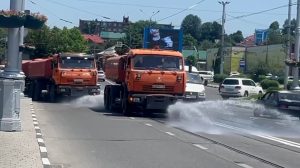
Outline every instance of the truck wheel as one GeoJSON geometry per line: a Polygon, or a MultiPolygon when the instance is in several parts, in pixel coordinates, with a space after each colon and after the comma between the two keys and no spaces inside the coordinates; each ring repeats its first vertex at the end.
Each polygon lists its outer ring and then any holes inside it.
{"type": "Polygon", "coordinates": [[[105,88],[104,93],[104,102],[105,110],[109,110],[109,107],[108,94],[109,96],[108,92],[108,88],[105,88]]]}
{"type": "Polygon", "coordinates": [[[32,82],[31,81],[28,87],[28,97],[32,98],[34,91],[34,83],[32,82]]]}
{"type": "Polygon", "coordinates": [[[55,85],[50,85],[49,90],[49,100],[52,104],[53,103],[56,101],[56,94],[55,85]]]}
{"type": "Polygon", "coordinates": [[[33,82],[36,84],[34,84],[35,88],[33,90],[32,100],[35,101],[39,101],[40,99],[41,90],[40,87],[40,83],[37,81],[33,82]]]}
{"type": "Polygon", "coordinates": [[[123,115],[125,116],[129,116],[131,114],[131,110],[129,106],[128,99],[128,95],[127,90],[125,90],[123,91],[122,100],[122,107],[121,105],[123,115]]]}

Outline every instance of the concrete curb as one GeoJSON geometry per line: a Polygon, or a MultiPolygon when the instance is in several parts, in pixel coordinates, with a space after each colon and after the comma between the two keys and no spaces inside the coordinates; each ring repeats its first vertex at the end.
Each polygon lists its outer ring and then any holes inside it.
{"type": "Polygon", "coordinates": [[[49,161],[47,149],[43,138],[41,130],[39,126],[39,123],[36,116],[34,106],[33,108],[33,104],[31,101],[30,105],[30,109],[33,122],[34,127],[36,134],[36,138],[39,146],[41,159],[42,161],[43,167],[46,168],[51,167],[50,161],[49,161]]]}

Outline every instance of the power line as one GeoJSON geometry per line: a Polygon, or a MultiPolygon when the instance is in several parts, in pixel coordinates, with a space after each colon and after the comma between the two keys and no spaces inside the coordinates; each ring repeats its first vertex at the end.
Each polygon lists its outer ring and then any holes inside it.
{"type": "MultiPolygon", "coordinates": [[[[266,25],[259,23],[248,20],[241,18],[239,18],[239,20],[249,24],[250,23],[257,25],[263,26],[267,26],[266,25]]],[[[227,15],[231,17],[231,18],[235,18],[236,17],[228,14],[225,15],[227,15]]]]}
{"type": "MultiPolygon", "coordinates": [[[[261,11],[248,14],[234,17],[234,18],[227,20],[229,21],[242,18],[251,16],[267,12],[275,10],[282,8],[288,7],[290,5],[284,5],[280,6],[273,8],[265,10],[263,10],[261,11]]],[[[291,4],[294,5],[296,5],[296,3],[291,4]]]]}
{"type": "Polygon", "coordinates": [[[75,25],[73,22],[67,20],[60,17],[50,10],[49,10],[46,8],[42,6],[31,0],[29,0],[32,4],[36,5],[50,13],[50,14],[54,16],[58,19],[64,22],[69,23],[75,25]]]}
{"type": "MultiPolygon", "coordinates": [[[[112,5],[130,6],[145,8],[150,8],[165,9],[178,10],[182,10],[186,8],[183,8],[174,7],[160,6],[149,5],[137,4],[130,3],[114,2],[106,1],[88,0],[72,0],[73,2],[75,1],[87,3],[103,4],[112,5]]],[[[213,13],[220,12],[220,13],[223,11],[215,10],[204,10],[190,9],[190,11],[205,12],[213,13]]],[[[231,13],[248,14],[252,13],[254,12],[237,11],[229,11],[226,13],[231,13]]],[[[287,14],[281,13],[268,13],[268,15],[285,15],[287,14]]]]}
{"type": "Polygon", "coordinates": [[[48,2],[50,2],[54,4],[63,6],[83,13],[86,13],[101,17],[108,20],[113,20],[109,17],[100,15],[96,13],[95,13],[85,10],[75,7],[62,3],[58,1],[52,0],[48,0],[48,2]]]}
{"type": "Polygon", "coordinates": [[[160,21],[161,21],[172,17],[184,12],[189,10],[197,6],[201,3],[205,1],[206,0],[201,0],[203,1],[198,2],[195,4],[189,7],[182,10],[171,15],[164,18],[157,20],[160,21]]]}

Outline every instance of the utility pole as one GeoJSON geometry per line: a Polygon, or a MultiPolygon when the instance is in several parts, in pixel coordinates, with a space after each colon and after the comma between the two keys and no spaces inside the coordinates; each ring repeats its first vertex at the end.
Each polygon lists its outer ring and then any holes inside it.
{"type": "MultiPolygon", "coordinates": [[[[24,84],[24,75],[20,74],[19,63],[19,54],[20,32],[20,28],[8,28],[8,50],[7,63],[3,73],[0,73],[0,131],[21,131],[20,108],[20,95],[22,91],[22,87],[24,84]]],[[[10,10],[21,11],[22,7],[22,0],[10,0],[10,10]]]]}
{"type": "MultiPolygon", "coordinates": [[[[296,34],[295,51],[295,56],[296,62],[299,62],[300,46],[299,47],[300,43],[300,0],[297,0],[297,17],[296,34]]],[[[294,76],[292,87],[293,90],[300,90],[299,83],[299,68],[297,67],[293,67],[293,78],[294,76]]]]}
{"type": "Polygon", "coordinates": [[[225,10],[225,6],[231,2],[224,1],[226,2],[222,1],[219,1],[219,2],[223,7],[222,22],[222,28],[221,43],[221,57],[220,70],[220,74],[223,74],[224,70],[224,40],[225,32],[224,28],[225,24],[225,14],[226,16],[225,10]]]}
{"type": "MultiPolygon", "coordinates": [[[[286,60],[290,59],[291,47],[290,49],[291,45],[291,12],[292,0],[289,0],[288,15],[288,24],[287,37],[286,56],[286,60]]],[[[287,89],[288,82],[289,70],[289,66],[287,65],[285,66],[284,83],[284,89],[287,89]]]]}

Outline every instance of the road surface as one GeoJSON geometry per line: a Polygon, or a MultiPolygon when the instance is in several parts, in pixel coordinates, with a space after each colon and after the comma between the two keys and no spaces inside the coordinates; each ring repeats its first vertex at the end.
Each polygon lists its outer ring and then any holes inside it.
{"type": "Polygon", "coordinates": [[[55,104],[39,102],[34,102],[37,118],[47,147],[49,160],[54,167],[74,167],[135,168],[197,168],[201,167],[210,168],[225,168],[244,167],[248,168],[279,167],[300,168],[300,146],[300,124],[297,118],[286,116],[279,118],[254,118],[251,108],[254,104],[240,102],[236,100],[222,101],[215,88],[206,88],[208,101],[200,103],[186,104],[178,104],[170,107],[168,115],[157,114],[147,117],[137,114],[132,117],[125,117],[117,113],[108,112],[104,110],[102,96],[91,97],[87,96],[79,99],[55,104]]]}

